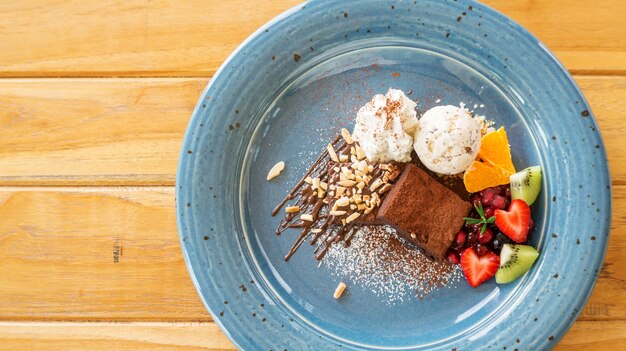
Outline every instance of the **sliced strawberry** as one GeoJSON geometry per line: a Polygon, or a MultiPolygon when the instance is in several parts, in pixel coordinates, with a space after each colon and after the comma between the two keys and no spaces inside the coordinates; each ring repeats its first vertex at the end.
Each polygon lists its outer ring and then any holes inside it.
{"type": "Polygon", "coordinates": [[[484,282],[494,276],[499,267],[500,260],[498,255],[488,250],[486,254],[480,256],[476,253],[475,249],[470,247],[464,251],[461,257],[461,267],[468,282],[472,287],[476,287],[484,282]]]}
{"type": "Polygon", "coordinates": [[[516,199],[510,203],[508,211],[500,210],[495,210],[495,224],[501,231],[515,242],[518,243],[522,243],[526,242],[531,220],[531,212],[529,207],[522,199],[516,199]]]}

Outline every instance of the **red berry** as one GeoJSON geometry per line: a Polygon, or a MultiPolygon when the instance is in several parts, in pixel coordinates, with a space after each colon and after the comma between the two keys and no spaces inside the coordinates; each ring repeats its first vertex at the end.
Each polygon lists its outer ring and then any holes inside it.
{"type": "Polygon", "coordinates": [[[490,206],[494,196],[498,196],[495,193],[491,192],[486,192],[484,196],[482,197],[481,202],[483,206],[490,206]]]}
{"type": "Polygon", "coordinates": [[[477,240],[476,233],[474,230],[467,235],[467,243],[470,247],[471,246],[475,244],[477,240]]]}
{"type": "Polygon", "coordinates": [[[485,254],[489,251],[486,246],[485,246],[478,244],[477,244],[475,248],[476,249],[476,253],[480,256],[486,255],[485,254]]]}
{"type": "Polygon", "coordinates": [[[477,206],[481,200],[481,196],[479,194],[475,194],[471,196],[471,201],[472,205],[477,206]]]}
{"type": "Polygon", "coordinates": [[[467,234],[462,230],[458,230],[460,231],[456,234],[455,243],[457,246],[461,247],[465,244],[466,240],[466,236],[467,234]]]}
{"type": "Polygon", "coordinates": [[[529,230],[533,230],[534,228],[534,222],[532,218],[532,216],[529,221],[529,230]]]}
{"type": "Polygon", "coordinates": [[[477,238],[478,242],[482,244],[486,244],[490,242],[493,239],[494,235],[492,231],[488,228],[486,228],[484,232],[479,234],[477,238]]]}
{"type": "Polygon", "coordinates": [[[531,220],[529,207],[523,200],[517,199],[511,202],[508,211],[500,210],[496,210],[495,215],[495,223],[499,230],[500,230],[511,239],[517,243],[522,243],[526,241],[529,230],[529,225],[531,220]]]}
{"type": "Polygon", "coordinates": [[[492,206],[496,208],[497,209],[505,209],[507,206],[507,199],[499,195],[494,195],[491,201],[492,206]]]}
{"type": "Polygon", "coordinates": [[[448,251],[447,255],[447,259],[453,264],[459,264],[459,259],[456,253],[452,251],[448,251]]]}
{"type": "Polygon", "coordinates": [[[487,252],[480,257],[473,248],[467,248],[461,256],[461,267],[468,282],[472,287],[476,287],[492,277],[498,269],[499,265],[499,256],[485,248],[487,252]]]}
{"type": "Polygon", "coordinates": [[[511,192],[510,187],[511,186],[507,185],[504,192],[503,196],[508,199],[510,200],[511,198],[511,192]]]}
{"type": "Polygon", "coordinates": [[[492,207],[488,207],[484,209],[484,214],[486,219],[488,219],[494,215],[496,208],[492,207]]]}

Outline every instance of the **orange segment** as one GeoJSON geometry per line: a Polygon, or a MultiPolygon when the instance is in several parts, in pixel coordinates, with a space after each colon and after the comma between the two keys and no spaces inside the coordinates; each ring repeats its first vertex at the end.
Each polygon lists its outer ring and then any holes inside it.
{"type": "Polygon", "coordinates": [[[467,191],[471,193],[477,192],[486,188],[509,183],[509,177],[516,172],[511,159],[510,149],[506,132],[503,127],[496,131],[486,134],[481,140],[481,145],[477,158],[464,173],[464,183],[467,191]]]}

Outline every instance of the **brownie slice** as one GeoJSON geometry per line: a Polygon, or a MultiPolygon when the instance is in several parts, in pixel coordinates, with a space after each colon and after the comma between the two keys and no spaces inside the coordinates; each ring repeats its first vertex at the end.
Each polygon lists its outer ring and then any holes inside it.
{"type": "Polygon", "coordinates": [[[427,254],[438,259],[445,257],[446,252],[464,222],[463,217],[467,216],[471,208],[471,204],[463,200],[457,194],[441,184],[415,165],[410,164],[405,169],[397,182],[389,192],[382,203],[377,214],[379,219],[395,228],[398,232],[410,242],[425,250],[427,254]]]}

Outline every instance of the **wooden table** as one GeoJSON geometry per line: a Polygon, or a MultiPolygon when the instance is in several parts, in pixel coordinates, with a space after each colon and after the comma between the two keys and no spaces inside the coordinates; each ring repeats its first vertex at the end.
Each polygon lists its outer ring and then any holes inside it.
{"type": "MultiPolygon", "coordinates": [[[[200,0],[180,2],[148,1],[5,1],[0,4],[0,219],[0,350],[124,350],[128,349],[207,350],[232,350],[233,346],[212,321],[191,284],[178,243],[174,205],[174,183],[179,148],[190,114],[203,88],[228,54],[260,25],[300,0],[249,1],[243,0],[218,1],[200,0]]],[[[595,289],[579,320],[556,349],[561,350],[626,350],[626,192],[626,88],[626,3],[621,0],[576,1],[488,0],[489,4],[513,18],[539,37],[571,71],[593,108],[606,144],[613,182],[613,219],[611,237],[605,263],[595,289]]]]}

